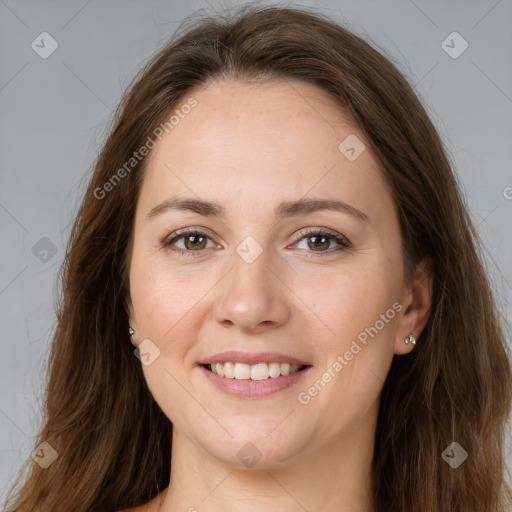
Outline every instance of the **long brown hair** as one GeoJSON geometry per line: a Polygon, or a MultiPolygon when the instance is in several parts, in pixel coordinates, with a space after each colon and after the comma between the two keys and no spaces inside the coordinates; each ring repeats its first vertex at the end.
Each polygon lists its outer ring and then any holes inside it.
{"type": "Polygon", "coordinates": [[[172,425],[151,396],[127,333],[128,320],[125,304],[131,233],[145,159],[139,162],[113,182],[113,173],[122,168],[193,87],[226,77],[248,80],[298,80],[314,84],[334,97],[360,127],[378,159],[399,211],[407,280],[417,262],[428,259],[434,279],[431,315],[414,351],[406,356],[395,356],[382,391],[372,472],[374,507],[377,512],[504,512],[512,496],[506,482],[505,435],[511,404],[512,371],[507,344],[485,270],[475,232],[442,143],[421,102],[391,60],[367,42],[318,13],[303,9],[246,6],[234,14],[207,16],[184,25],[136,76],[120,103],[105,144],[98,157],[71,234],[60,276],[61,292],[56,327],[49,355],[42,425],[33,448],[46,441],[59,455],[46,470],[28,459],[29,472],[20,486],[21,471],[4,507],[10,512],[48,511],[108,512],[145,503],[169,485],[172,425]],[[468,453],[468,458],[455,470],[440,455],[454,441],[468,453]]]}

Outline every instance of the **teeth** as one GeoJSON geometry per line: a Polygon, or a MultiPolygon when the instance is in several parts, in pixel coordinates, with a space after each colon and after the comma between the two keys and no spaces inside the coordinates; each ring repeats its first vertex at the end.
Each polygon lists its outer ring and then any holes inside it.
{"type": "MultiPolygon", "coordinates": [[[[234,378],[236,379],[245,380],[250,379],[251,375],[251,366],[247,364],[239,363],[235,363],[234,370],[234,378]]],[[[220,365],[218,362],[218,369],[220,365]]]]}
{"type": "MultiPolygon", "coordinates": [[[[229,362],[225,362],[223,366],[224,366],[224,377],[229,378],[234,378],[234,363],[229,362]]],[[[221,366],[221,363],[217,363],[220,364],[221,366]]]]}
{"type": "Polygon", "coordinates": [[[274,362],[268,363],[260,363],[253,365],[242,363],[224,362],[226,363],[214,363],[210,365],[212,372],[217,374],[222,377],[229,378],[234,378],[240,380],[265,380],[269,378],[276,378],[281,375],[285,376],[297,372],[301,366],[292,364],[274,362]]]}
{"type": "Polygon", "coordinates": [[[258,363],[260,364],[252,365],[250,368],[250,378],[253,380],[264,380],[269,378],[269,372],[268,365],[265,363],[258,363]]]}
{"type": "Polygon", "coordinates": [[[269,375],[271,378],[275,378],[280,376],[281,372],[281,363],[277,363],[273,362],[269,364],[269,375]]]}

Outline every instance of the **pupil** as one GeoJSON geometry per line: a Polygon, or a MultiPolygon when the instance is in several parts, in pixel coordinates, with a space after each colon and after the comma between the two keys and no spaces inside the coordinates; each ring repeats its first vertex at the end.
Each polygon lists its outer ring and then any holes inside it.
{"type": "Polygon", "coordinates": [[[192,241],[192,246],[194,247],[198,247],[198,246],[204,238],[204,237],[196,235],[189,235],[186,239],[190,242],[191,239],[199,239],[199,241],[193,242],[192,241]]]}
{"type": "MultiPolygon", "coordinates": [[[[312,240],[313,240],[313,247],[318,248],[326,243],[325,241],[329,238],[325,236],[318,237],[320,236],[313,236],[309,238],[312,240]],[[319,240],[321,240],[323,241],[319,243],[315,243],[319,240]]],[[[327,241],[327,245],[329,245],[328,243],[327,241]]]]}

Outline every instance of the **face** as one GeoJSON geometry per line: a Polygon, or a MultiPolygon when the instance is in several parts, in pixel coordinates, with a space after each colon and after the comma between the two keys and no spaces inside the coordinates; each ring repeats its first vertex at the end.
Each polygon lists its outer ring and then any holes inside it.
{"type": "Polygon", "coordinates": [[[198,102],[157,144],[148,158],[136,210],[130,268],[130,325],[135,329],[134,346],[143,341],[148,364],[141,367],[152,395],[177,430],[209,456],[235,466],[243,464],[236,454],[249,441],[261,452],[260,466],[280,464],[318,451],[375,420],[380,393],[393,356],[412,349],[403,343],[412,326],[406,314],[412,291],[404,285],[400,230],[396,210],[367,141],[334,100],[316,87],[299,82],[250,85],[232,80],[217,82],[188,94],[198,102]],[[269,370],[287,372],[286,361],[307,367],[290,375],[264,377],[269,370]],[[187,199],[216,205],[179,208],[173,201],[187,199]],[[244,364],[215,366],[217,375],[202,365],[218,361],[244,364]],[[254,379],[220,377],[231,369],[240,378],[249,370],[254,379]],[[322,201],[339,204],[336,208],[320,208],[322,201]]]}

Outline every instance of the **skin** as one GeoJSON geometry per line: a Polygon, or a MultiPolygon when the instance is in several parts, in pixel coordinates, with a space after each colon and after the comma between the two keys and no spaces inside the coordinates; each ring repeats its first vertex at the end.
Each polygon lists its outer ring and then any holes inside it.
{"type": "Polygon", "coordinates": [[[138,510],[231,512],[238,511],[370,511],[370,472],[380,394],[393,357],[415,349],[403,340],[412,332],[417,338],[426,324],[432,295],[432,279],[420,264],[410,286],[404,282],[399,224],[395,206],[379,170],[378,163],[360,129],[326,93],[312,85],[294,81],[251,84],[229,79],[189,92],[199,103],[155,146],[148,159],[136,211],[130,267],[130,294],[127,298],[134,347],[148,337],[161,351],[149,366],[141,365],[150,391],[174,427],[171,480],[168,489],[138,510]],[[223,394],[206,379],[197,362],[224,350],[275,351],[296,357],[314,366],[296,385],[264,398],[244,400],[223,394]],[[372,326],[397,302],[402,308],[330,382],[306,405],[298,401],[298,393],[308,390],[366,328],[372,326]],[[347,213],[323,210],[277,221],[273,209],[281,202],[304,198],[339,199],[366,213],[367,221],[347,213]],[[146,220],[147,212],[172,195],[219,202],[227,211],[224,219],[172,209],[146,220]],[[185,227],[195,227],[209,237],[196,249],[190,236],[176,240],[171,248],[162,246],[169,235],[185,227]],[[355,134],[367,147],[355,161],[349,161],[337,147],[349,134],[355,134]],[[352,246],[342,249],[332,237],[318,248],[314,244],[315,228],[324,227],[348,238],[352,246]],[[235,250],[248,235],[261,245],[262,254],[249,264],[235,250]],[[249,441],[261,452],[261,459],[250,469],[239,460],[236,453],[249,441]],[[193,253],[190,257],[178,253],[179,248],[193,253]]]}

